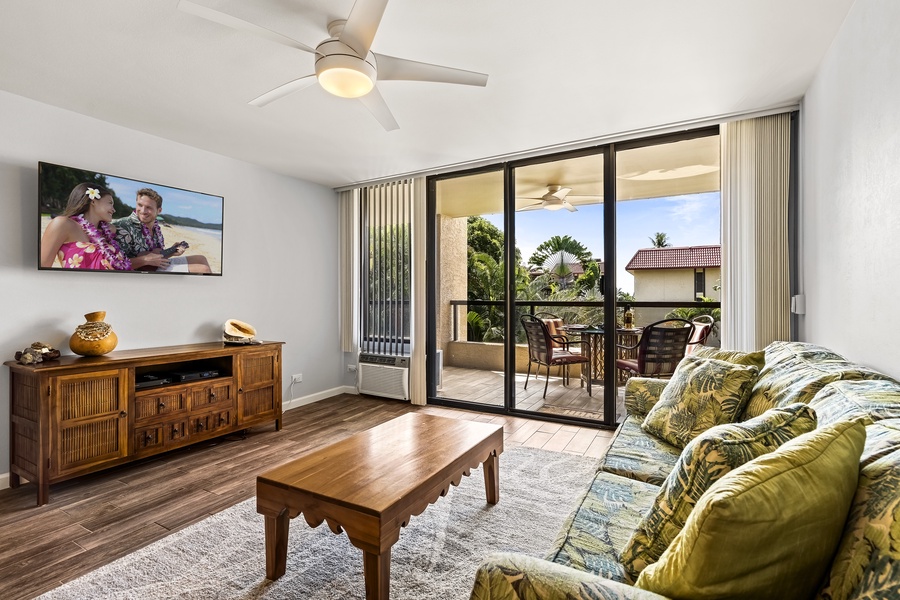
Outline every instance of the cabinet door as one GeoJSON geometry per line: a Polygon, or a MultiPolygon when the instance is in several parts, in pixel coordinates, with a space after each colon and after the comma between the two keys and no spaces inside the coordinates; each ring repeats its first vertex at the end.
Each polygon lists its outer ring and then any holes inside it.
{"type": "Polygon", "coordinates": [[[50,429],[58,433],[58,443],[52,444],[54,456],[51,460],[51,474],[64,475],[70,472],[90,469],[95,466],[125,457],[127,453],[128,422],[126,410],[127,404],[127,370],[108,370],[75,375],[63,375],[51,378],[50,389],[53,425],[50,429]]]}
{"type": "Polygon", "coordinates": [[[239,424],[243,425],[273,420],[280,426],[281,412],[281,369],[280,352],[276,349],[265,349],[267,350],[243,352],[237,356],[238,372],[238,380],[239,424]]]}

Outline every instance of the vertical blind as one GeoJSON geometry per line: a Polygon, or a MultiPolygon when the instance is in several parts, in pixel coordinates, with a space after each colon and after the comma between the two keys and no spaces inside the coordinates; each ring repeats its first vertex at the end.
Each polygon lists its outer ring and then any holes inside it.
{"type": "Polygon", "coordinates": [[[412,178],[362,188],[360,195],[360,289],[361,295],[360,346],[361,352],[409,356],[410,352],[412,268],[411,243],[411,227],[414,184],[412,178]]]}
{"type": "Polygon", "coordinates": [[[722,200],[723,246],[722,265],[723,347],[746,351],[760,350],[773,340],[788,340],[790,335],[790,311],[788,231],[788,197],[790,178],[791,115],[786,113],[730,123],[722,126],[722,200]]]}

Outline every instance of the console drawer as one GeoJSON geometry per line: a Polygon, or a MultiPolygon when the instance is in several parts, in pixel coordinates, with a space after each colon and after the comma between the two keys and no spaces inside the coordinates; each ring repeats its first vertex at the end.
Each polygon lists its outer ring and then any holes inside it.
{"type": "Polygon", "coordinates": [[[207,408],[213,409],[217,406],[224,408],[233,406],[234,402],[234,388],[232,380],[230,379],[213,383],[197,384],[193,385],[189,388],[190,400],[190,406],[192,411],[203,410],[207,408]]]}

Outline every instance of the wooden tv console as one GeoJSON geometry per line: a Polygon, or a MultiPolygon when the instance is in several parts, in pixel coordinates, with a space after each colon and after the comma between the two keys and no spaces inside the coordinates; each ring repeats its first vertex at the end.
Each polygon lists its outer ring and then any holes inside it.
{"type": "Polygon", "coordinates": [[[228,345],[216,342],[120,351],[97,357],[66,356],[34,365],[22,365],[13,361],[3,363],[10,368],[10,488],[19,487],[22,478],[37,484],[37,505],[47,504],[51,484],[254,426],[274,421],[276,430],[281,428],[282,410],[281,341],[250,345],[228,345]],[[186,373],[184,382],[177,377],[162,385],[136,388],[135,383],[146,379],[147,374],[164,376],[174,372],[186,373]]]}

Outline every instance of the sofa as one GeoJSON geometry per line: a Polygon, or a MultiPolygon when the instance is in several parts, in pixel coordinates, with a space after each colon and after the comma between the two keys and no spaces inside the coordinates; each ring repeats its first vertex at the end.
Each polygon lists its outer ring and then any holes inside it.
{"type": "Polygon", "coordinates": [[[774,342],[756,354],[704,348],[684,359],[670,381],[632,377],[625,386],[626,416],[552,548],[544,558],[514,553],[496,553],[485,558],[476,573],[471,600],[545,599],[818,598],[827,600],[900,598],[900,384],[888,376],[852,362],[825,347],[799,342],[774,342]],[[684,398],[715,388],[716,394],[731,385],[713,411],[703,403],[677,414],[684,398]],[[653,424],[658,412],[668,417],[669,431],[653,424]],[[708,373],[699,383],[681,372],[708,373]]]}

